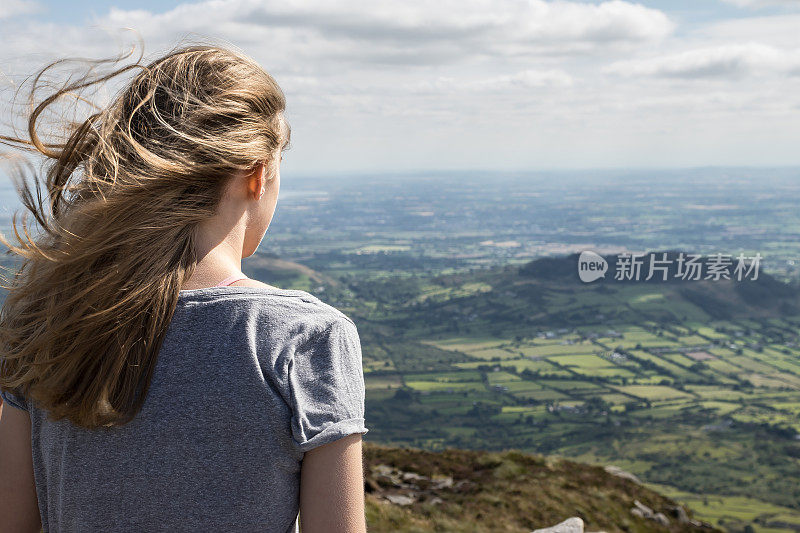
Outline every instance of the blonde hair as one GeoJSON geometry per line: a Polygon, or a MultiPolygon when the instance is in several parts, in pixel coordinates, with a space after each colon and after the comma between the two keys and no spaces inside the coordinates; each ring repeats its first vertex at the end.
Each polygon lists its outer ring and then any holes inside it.
{"type": "Polygon", "coordinates": [[[19,234],[15,213],[11,223],[18,245],[11,244],[2,233],[0,239],[21,262],[12,279],[1,286],[9,291],[0,313],[0,389],[17,392],[47,411],[52,420],[66,419],[85,428],[122,425],[133,419],[143,404],[156,363],[157,356],[185,280],[191,276],[198,260],[193,243],[197,224],[212,217],[232,176],[273,161],[288,144],[289,136],[280,134],[286,98],[274,78],[247,55],[223,47],[199,44],[177,47],[145,66],[140,60],[117,69],[116,64],[131,54],[93,61],[84,76],[67,82],[36,106],[33,98],[44,73],[67,60],[53,61],[36,74],[30,94],[27,137],[0,135],[0,143],[45,156],[49,215],[43,204],[39,177],[33,172],[37,191],[36,203],[23,175],[22,165],[15,165],[14,178],[23,204],[41,226],[42,234],[31,238],[23,216],[24,237],[19,234]],[[132,70],[139,71],[105,108],[98,108],[84,121],[68,122],[65,142],[44,143],[37,133],[37,122],[47,107],[66,95],[82,99],[80,91],[132,70]],[[95,73],[104,63],[116,66],[107,75],[95,73]]]}

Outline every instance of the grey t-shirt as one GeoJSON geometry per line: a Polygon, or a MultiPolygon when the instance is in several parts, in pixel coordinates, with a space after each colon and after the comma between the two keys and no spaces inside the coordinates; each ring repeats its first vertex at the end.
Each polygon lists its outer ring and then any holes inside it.
{"type": "Polygon", "coordinates": [[[28,410],[31,418],[33,463],[39,508],[45,531],[293,531],[299,508],[299,486],[301,462],[305,452],[350,434],[366,432],[364,406],[365,391],[360,341],[355,323],[343,313],[304,291],[246,287],[224,286],[182,291],[160,352],[144,406],[133,421],[123,427],[87,430],[65,421],[48,422],[46,413],[20,397],[4,392],[1,396],[12,406],[28,410]]]}

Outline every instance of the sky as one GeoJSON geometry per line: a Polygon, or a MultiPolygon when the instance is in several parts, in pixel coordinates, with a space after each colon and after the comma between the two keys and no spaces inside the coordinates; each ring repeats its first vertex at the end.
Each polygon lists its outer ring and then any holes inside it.
{"type": "Polygon", "coordinates": [[[145,58],[153,58],[179,44],[202,41],[234,46],[256,59],[277,80],[287,96],[286,116],[292,127],[292,147],[285,154],[281,173],[328,174],[466,169],[479,171],[737,166],[771,167],[800,165],[800,0],[551,1],[537,0],[215,0],[192,2],[141,0],[136,2],[36,0],[2,0],[0,7],[0,85],[4,104],[10,92],[49,60],[70,56],[99,58],[119,54],[143,38],[145,58]]]}

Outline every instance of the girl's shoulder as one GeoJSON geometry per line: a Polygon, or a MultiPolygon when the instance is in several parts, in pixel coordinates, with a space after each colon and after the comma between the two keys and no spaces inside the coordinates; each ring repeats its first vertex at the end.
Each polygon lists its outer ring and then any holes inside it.
{"type": "Polygon", "coordinates": [[[328,330],[336,323],[349,322],[345,327],[355,326],[353,320],[342,311],[307,291],[295,289],[283,289],[252,279],[248,278],[234,282],[229,285],[181,291],[180,302],[183,306],[194,308],[204,307],[216,312],[209,320],[213,322],[230,315],[232,309],[242,312],[252,313],[271,325],[270,330],[276,333],[282,331],[306,334],[328,330]]]}
{"type": "Polygon", "coordinates": [[[239,280],[232,283],[228,286],[245,287],[249,287],[271,289],[278,291],[282,290],[277,287],[269,285],[260,281],[254,279],[248,278],[244,278],[246,279],[239,280]]]}
{"type": "MultiPolygon", "coordinates": [[[[313,314],[316,319],[330,322],[341,320],[355,324],[351,318],[340,310],[307,291],[295,289],[284,289],[264,283],[255,279],[247,278],[232,283],[227,287],[240,287],[246,290],[250,288],[259,289],[264,289],[263,294],[267,295],[283,297],[283,301],[289,296],[289,300],[299,304],[303,311],[313,314]]],[[[262,290],[257,290],[255,294],[262,294],[262,290]]]]}

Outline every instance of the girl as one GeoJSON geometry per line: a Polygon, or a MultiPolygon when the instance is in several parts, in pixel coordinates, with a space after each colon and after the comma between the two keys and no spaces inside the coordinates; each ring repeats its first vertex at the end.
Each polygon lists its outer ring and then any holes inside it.
{"type": "MultiPolygon", "coordinates": [[[[1,135],[0,142],[46,156],[47,215],[36,178],[37,202],[23,179],[17,183],[22,200],[43,230],[35,239],[14,229],[19,245],[0,239],[22,262],[5,288],[9,291],[0,313],[0,389],[5,402],[0,419],[0,532],[55,531],[294,531],[297,521],[302,532],[365,532],[361,437],[366,433],[361,348],[356,326],[349,317],[302,290],[283,290],[245,277],[240,261],[255,253],[271,221],[278,197],[281,155],[290,140],[283,93],[273,78],[245,54],[218,46],[196,45],[177,48],[144,66],[141,61],[98,75],[97,67],[129,57],[98,60],[83,78],[69,81],[33,109],[28,119],[28,138],[1,135]],[[50,104],[129,71],[135,74],[113,99],[82,122],[68,123],[64,142],[44,142],[37,133],[37,121],[50,104]]],[[[31,100],[43,74],[63,61],[47,65],[34,79],[31,100]]]]}

